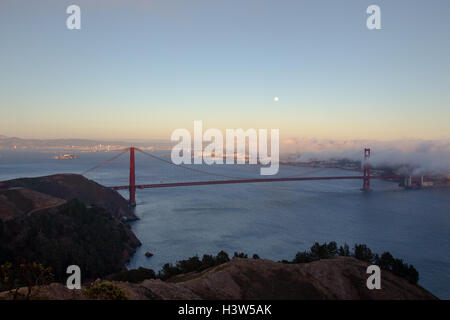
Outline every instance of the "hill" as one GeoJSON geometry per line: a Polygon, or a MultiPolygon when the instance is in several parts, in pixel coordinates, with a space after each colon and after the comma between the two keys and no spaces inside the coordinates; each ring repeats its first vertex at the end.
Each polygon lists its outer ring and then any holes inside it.
{"type": "Polygon", "coordinates": [[[78,199],[87,206],[95,205],[103,208],[110,212],[115,217],[124,221],[136,220],[137,218],[129,207],[127,201],[115,191],[109,188],[104,187],[99,184],[80,175],[76,174],[58,174],[54,175],[34,178],[23,178],[11,180],[3,182],[3,188],[7,188],[20,187],[32,190],[54,197],[66,200],[78,199]]]}
{"type": "MultiPolygon", "coordinates": [[[[380,290],[369,290],[366,286],[367,275],[366,270],[368,263],[349,257],[339,257],[334,259],[327,259],[301,264],[285,264],[268,260],[235,258],[224,264],[207,269],[200,273],[187,274],[167,281],[155,280],[146,280],[137,284],[119,281],[105,282],[98,280],[92,284],[97,288],[115,288],[107,292],[122,292],[115,297],[123,297],[134,300],[159,299],[167,300],[178,299],[196,300],[201,299],[212,299],[263,300],[267,299],[308,300],[338,299],[353,300],[363,299],[368,300],[425,300],[437,298],[424,289],[407,281],[387,271],[382,271],[381,275],[382,279],[380,290]],[[105,286],[101,287],[102,282],[105,286]]],[[[54,283],[49,285],[41,287],[36,298],[55,299],[92,299],[92,290],[86,290],[87,286],[80,290],[70,291],[63,284],[54,283]]],[[[7,293],[2,293],[0,298],[5,298],[7,293]]]]}
{"type": "Polygon", "coordinates": [[[129,227],[122,222],[137,219],[126,201],[116,192],[78,175],[62,174],[46,177],[17,179],[0,183],[0,265],[6,262],[14,262],[18,259],[39,263],[52,268],[56,280],[65,279],[67,266],[74,264],[80,266],[84,271],[84,277],[95,278],[124,270],[126,264],[140,243],[129,227]]]}

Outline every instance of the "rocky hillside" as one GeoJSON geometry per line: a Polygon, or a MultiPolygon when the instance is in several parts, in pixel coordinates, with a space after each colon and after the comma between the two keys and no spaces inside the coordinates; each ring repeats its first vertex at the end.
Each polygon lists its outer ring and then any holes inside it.
{"type": "Polygon", "coordinates": [[[135,219],[133,212],[129,209],[125,200],[117,193],[81,176],[64,174],[38,178],[12,180],[0,183],[0,266],[6,262],[14,263],[18,258],[28,262],[35,262],[52,268],[56,280],[65,279],[67,266],[74,264],[80,266],[87,278],[101,277],[124,269],[135,249],[141,243],[123,221],[135,219]]]}
{"type": "Polygon", "coordinates": [[[58,198],[32,190],[18,187],[12,188],[0,188],[0,219],[4,221],[22,216],[25,214],[31,214],[36,211],[42,209],[57,206],[66,203],[66,200],[58,198]]]}
{"type": "MultiPolygon", "coordinates": [[[[390,299],[405,299],[409,300],[438,299],[424,289],[392,274],[387,271],[382,271],[381,275],[382,279],[381,283],[382,289],[378,290],[368,290],[366,286],[367,275],[366,270],[368,264],[350,257],[339,257],[334,259],[329,259],[301,264],[285,264],[268,260],[235,258],[224,264],[206,270],[200,273],[194,273],[177,276],[169,281],[153,280],[145,280],[138,284],[113,281],[114,287],[122,289],[128,299],[262,299],[367,299],[371,300],[390,299]]],[[[54,283],[40,288],[35,298],[58,299],[87,299],[92,298],[85,289],[72,291],[67,289],[61,284],[54,283]]],[[[0,298],[5,298],[7,293],[2,293],[0,298]]],[[[97,279],[96,286],[103,281],[97,279]]]]}
{"type": "Polygon", "coordinates": [[[2,183],[3,188],[21,187],[32,190],[57,198],[67,200],[78,199],[87,206],[94,204],[105,209],[115,217],[124,220],[133,220],[137,219],[133,212],[129,207],[126,200],[114,190],[104,187],[99,184],[80,175],[76,174],[59,174],[55,175],[33,178],[23,178],[6,181],[2,183]]]}

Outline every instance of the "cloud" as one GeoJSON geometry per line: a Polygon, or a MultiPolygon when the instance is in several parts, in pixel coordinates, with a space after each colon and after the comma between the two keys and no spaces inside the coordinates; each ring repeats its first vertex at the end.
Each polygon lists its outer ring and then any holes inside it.
{"type": "Polygon", "coordinates": [[[381,166],[396,169],[399,173],[420,174],[446,174],[450,172],[450,140],[403,140],[387,141],[365,140],[343,140],[321,139],[297,138],[290,138],[282,141],[280,147],[281,155],[295,161],[306,161],[314,159],[320,160],[337,159],[361,160],[363,157],[363,148],[371,148],[371,156],[370,163],[374,166],[379,167],[381,166]]]}

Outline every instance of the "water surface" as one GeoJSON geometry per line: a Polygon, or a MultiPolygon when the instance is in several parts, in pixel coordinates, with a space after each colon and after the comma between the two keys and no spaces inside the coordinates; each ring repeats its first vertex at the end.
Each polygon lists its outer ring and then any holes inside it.
{"type": "MultiPolygon", "coordinates": [[[[163,264],[196,255],[211,254],[224,250],[231,254],[235,251],[251,254],[256,253],[261,257],[275,260],[292,259],[298,251],[306,250],[315,242],[335,241],[339,244],[365,243],[376,252],[390,251],[394,255],[414,265],[420,274],[419,284],[441,298],[450,299],[450,189],[403,190],[394,183],[376,180],[372,182],[373,192],[367,194],[360,191],[361,180],[349,181],[313,181],[203,186],[138,190],[136,213],[140,220],[132,223],[133,230],[143,244],[132,258],[129,268],[142,266],[159,270],[163,264]],[[143,254],[148,250],[155,254],[149,259],[143,254]]],[[[13,152],[1,152],[0,157],[0,180],[65,172],[80,172],[112,156],[112,153],[82,153],[79,160],[52,160],[52,154],[13,152]]],[[[137,183],[150,183],[217,179],[165,165],[137,154],[136,171],[137,183]]],[[[87,177],[105,185],[126,185],[128,181],[128,158],[124,155],[106,167],[88,174],[87,177]]],[[[354,172],[336,169],[318,169],[281,166],[278,176],[360,175],[354,172]]],[[[245,178],[258,176],[258,168],[251,166],[202,166],[204,170],[245,178]]],[[[127,192],[121,192],[127,198],[127,192]]]]}

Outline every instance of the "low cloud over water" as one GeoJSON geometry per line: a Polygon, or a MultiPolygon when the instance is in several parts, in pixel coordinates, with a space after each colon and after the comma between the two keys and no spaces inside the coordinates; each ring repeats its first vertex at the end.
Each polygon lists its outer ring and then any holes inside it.
{"type": "Polygon", "coordinates": [[[371,148],[371,156],[370,163],[374,166],[379,167],[381,166],[395,168],[399,173],[422,174],[446,174],[450,172],[450,140],[403,140],[387,141],[365,140],[343,140],[321,139],[297,138],[284,139],[280,146],[282,155],[292,160],[300,161],[338,159],[361,160],[363,156],[363,149],[366,147],[371,148]]]}

